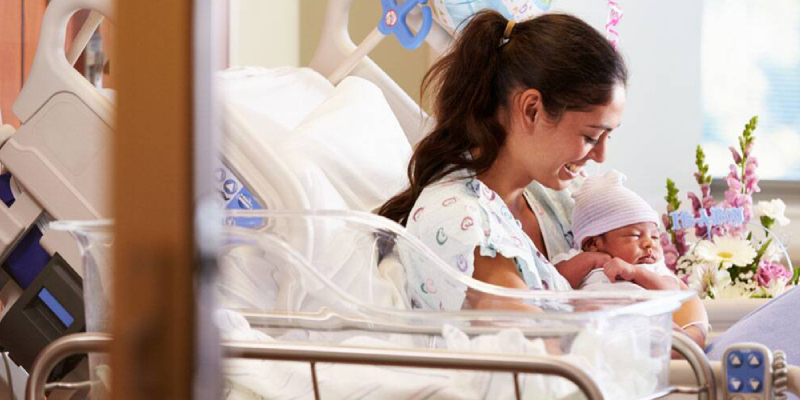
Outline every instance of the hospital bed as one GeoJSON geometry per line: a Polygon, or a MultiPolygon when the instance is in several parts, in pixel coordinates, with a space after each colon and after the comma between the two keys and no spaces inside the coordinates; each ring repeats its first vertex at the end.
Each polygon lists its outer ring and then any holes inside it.
{"type": "MultiPolygon", "coordinates": [[[[335,87],[319,74],[333,70],[357,48],[346,35],[346,14],[351,1],[333,0],[328,3],[324,39],[310,69],[266,71],[256,69],[233,71],[220,79],[232,81],[222,89],[230,91],[238,84],[251,88],[251,100],[276,93],[258,91],[251,81],[237,83],[235,73],[249,79],[268,78],[263,82],[296,93],[302,87],[307,95],[291,121],[284,115],[277,119],[264,101],[245,101],[245,97],[234,97],[229,103],[218,175],[222,206],[228,209],[341,209],[369,212],[404,184],[402,178],[411,147],[424,133],[429,122],[416,104],[373,63],[365,58],[356,64],[350,75],[367,79],[349,78],[335,87]],[[347,110],[360,112],[359,121],[371,120],[359,127],[332,132],[323,128],[352,119],[347,110]],[[359,154],[358,162],[342,163],[342,155],[359,154]],[[365,184],[355,187],[347,185],[348,180],[337,179],[337,174],[365,184]],[[340,141],[342,133],[354,135],[350,141],[340,141]],[[306,75],[311,81],[301,80],[290,84],[299,75],[306,75]],[[249,125],[262,128],[254,132],[249,125]],[[297,133],[301,120],[303,131],[297,133]]],[[[77,8],[90,8],[111,15],[107,2],[98,0],[60,0],[51,2],[43,24],[42,39],[31,77],[18,103],[23,126],[13,136],[7,128],[0,159],[19,183],[18,200],[3,215],[15,230],[3,236],[8,253],[44,212],[56,219],[99,219],[108,215],[104,204],[105,170],[113,106],[75,72],[64,59],[61,47],[67,18],[77,8]],[[91,146],[73,153],[58,145],[62,129],[67,136],[89,131],[91,146]],[[40,176],[50,177],[52,185],[42,189],[36,183],[40,176]]],[[[241,213],[229,215],[228,224],[280,233],[279,241],[312,266],[326,259],[315,225],[302,215],[284,219],[274,215],[241,213]]],[[[42,288],[27,291],[41,315],[53,319],[50,325],[76,328],[83,323],[82,304],[74,310],[59,290],[42,288]]],[[[65,259],[49,276],[82,276],[86,280],[73,243],[59,230],[46,230],[40,243],[48,254],[65,259]]],[[[248,314],[238,312],[259,329],[272,327],[262,321],[276,321],[263,306],[248,314]]],[[[294,313],[277,320],[283,329],[308,322],[294,313]]],[[[447,38],[434,23],[430,40],[446,47],[447,38]]],[[[368,327],[387,316],[373,313],[363,322],[368,327]]],[[[637,304],[622,304],[612,313],[628,313],[637,304]]],[[[429,337],[442,326],[421,324],[429,337]]],[[[634,299],[633,303],[645,304],[659,299],[634,299]]],[[[292,97],[275,97],[271,100],[291,101],[292,97]]],[[[32,309],[15,304],[8,309],[32,309]]],[[[481,286],[480,282],[470,282],[466,287],[481,286]]],[[[524,326],[525,321],[517,321],[512,326],[524,326]]]]}

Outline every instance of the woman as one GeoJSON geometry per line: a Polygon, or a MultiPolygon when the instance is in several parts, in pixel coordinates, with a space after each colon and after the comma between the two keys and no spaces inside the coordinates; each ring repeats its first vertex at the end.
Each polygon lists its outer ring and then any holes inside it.
{"type": "MultiPolygon", "coordinates": [[[[451,51],[435,64],[423,79],[423,94],[430,92],[434,97],[435,129],[416,146],[408,171],[410,187],[389,200],[378,213],[405,225],[410,233],[415,234],[445,262],[480,281],[509,288],[568,290],[592,269],[600,267],[608,260],[590,252],[556,268],[548,261],[541,222],[555,226],[552,221],[540,221],[533,209],[532,197],[524,195],[526,186],[533,180],[552,190],[564,189],[577,178],[588,161],[603,162],[610,134],[620,124],[626,101],[627,70],[623,59],[600,33],[579,19],[568,15],[548,14],[517,24],[490,10],[476,14],[462,31],[451,51]]],[[[506,301],[457,288],[418,259],[401,251],[400,255],[408,271],[412,306],[430,309],[494,308],[537,309],[527,304],[506,301]]],[[[687,318],[695,321],[704,310],[693,310],[687,318]]]]}
{"type": "MultiPolygon", "coordinates": [[[[378,213],[405,225],[444,260],[481,281],[510,288],[569,290],[570,285],[537,249],[542,245],[530,240],[541,237],[539,224],[523,194],[526,185],[535,180],[552,189],[562,189],[580,174],[581,169],[588,161],[603,162],[609,135],[620,123],[625,104],[626,67],[621,57],[601,34],[580,19],[566,15],[547,14],[515,25],[496,12],[484,11],[474,16],[460,34],[452,50],[434,65],[423,80],[423,93],[433,93],[436,127],[417,146],[409,166],[410,187],[385,203],[378,213]]],[[[436,278],[421,276],[421,281],[431,285],[416,288],[415,302],[430,308],[460,309],[466,295],[457,293],[444,294],[436,288],[436,278]]],[[[485,299],[469,299],[472,307],[486,306],[485,299]]],[[[424,276],[424,265],[410,270],[424,276]]]]}

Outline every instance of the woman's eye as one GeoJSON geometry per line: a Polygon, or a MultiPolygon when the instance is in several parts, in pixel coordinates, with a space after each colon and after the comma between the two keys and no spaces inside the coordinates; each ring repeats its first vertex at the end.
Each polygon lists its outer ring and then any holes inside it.
{"type": "Polygon", "coordinates": [[[588,144],[595,145],[600,141],[597,139],[593,138],[589,136],[584,136],[585,142],[588,144]]]}

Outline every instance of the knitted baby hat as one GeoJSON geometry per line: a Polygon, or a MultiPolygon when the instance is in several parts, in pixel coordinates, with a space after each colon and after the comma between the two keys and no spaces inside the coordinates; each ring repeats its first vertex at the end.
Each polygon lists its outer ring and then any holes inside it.
{"type": "Polygon", "coordinates": [[[657,212],[641,197],[629,189],[621,186],[626,179],[625,175],[615,170],[611,170],[602,176],[593,176],[586,179],[577,192],[572,195],[575,200],[575,205],[572,217],[572,229],[575,247],[581,249],[583,241],[587,238],[599,235],[618,228],[637,223],[646,222],[653,222],[659,225],[659,217],[657,212]]]}

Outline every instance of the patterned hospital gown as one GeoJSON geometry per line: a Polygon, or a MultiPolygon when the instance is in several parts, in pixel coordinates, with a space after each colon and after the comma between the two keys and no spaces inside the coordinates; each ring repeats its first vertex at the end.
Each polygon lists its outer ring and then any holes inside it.
{"type": "MultiPolygon", "coordinates": [[[[534,290],[570,290],[570,285],[536,247],[522,229],[521,224],[512,214],[500,196],[466,171],[457,171],[423,190],[411,211],[407,224],[407,231],[416,236],[450,267],[472,277],[474,270],[474,251],[477,246],[482,256],[494,257],[498,254],[514,260],[527,286],[534,290]]],[[[466,286],[430,265],[431,261],[415,251],[406,251],[401,247],[399,252],[401,259],[407,270],[408,293],[413,307],[434,310],[461,310],[466,296],[466,286]]]]}

